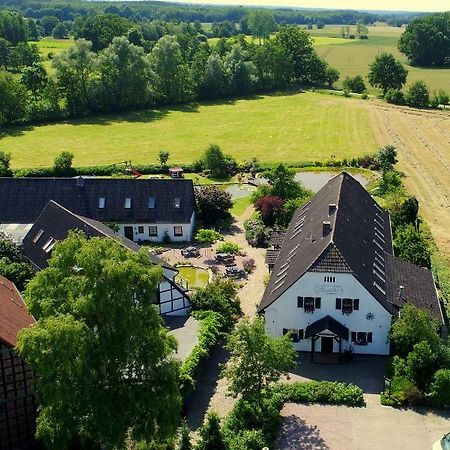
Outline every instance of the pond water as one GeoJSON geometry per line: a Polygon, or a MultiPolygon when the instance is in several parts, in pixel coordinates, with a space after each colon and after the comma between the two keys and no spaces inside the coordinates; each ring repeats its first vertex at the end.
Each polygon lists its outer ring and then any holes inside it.
{"type": "MultiPolygon", "coordinates": [[[[311,190],[315,192],[319,191],[329,180],[340,172],[331,172],[326,171],[322,172],[297,172],[295,175],[295,179],[303,184],[306,188],[311,190]]],[[[352,176],[364,187],[369,183],[369,179],[364,176],[360,174],[353,174],[352,176]]]]}
{"type": "Polygon", "coordinates": [[[231,185],[226,185],[224,188],[225,191],[230,193],[233,201],[236,200],[247,197],[252,194],[252,193],[256,188],[253,186],[246,184],[229,184],[231,185]]]}
{"type": "Polygon", "coordinates": [[[178,266],[179,273],[178,277],[184,281],[188,283],[188,289],[203,287],[208,283],[209,279],[209,274],[208,270],[201,268],[189,266],[178,266]]]}

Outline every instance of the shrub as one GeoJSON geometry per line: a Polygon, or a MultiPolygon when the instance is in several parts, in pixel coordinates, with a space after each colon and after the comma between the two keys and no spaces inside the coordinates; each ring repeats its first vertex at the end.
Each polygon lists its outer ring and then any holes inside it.
{"type": "Polygon", "coordinates": [[[196,311],[212,311],[221,315],[224,327],[230,327],[237,316],[241,313],[240,304],[237,294],[237,286],[233,281],[222,277],[216,277],[213,283],[210,283],[202,288],[198,288],[191,297],[191,304],[195,312],[196,311]]]}
{"type": "Polygon", "coordinates": [[[267,195],[258,199],[255,203],[255,209],[261,213],[261,217],[265,224],[273,225],[282,213],[284,202],[280,197],[271,195],[267,195]]]}
{"type": "Polygon", "coordinates": [[[244,225],[246,239],[250,245],[257,247],[267,246],[267,243],[269,238],[269,234],[267,230],[265,225],[259,217],[254,219],[246,221],[244,225]]]}
{"type": "Polygon", "coordinates": [[[323,381],[312,381],[310,382],[299,382],[287,384],[281,384],[275,387],[274,391],[282,396],[283,402],[306,403],[318,403],[338,405],[357,406],[361,406],[364,402],[362,389],[355,385],[351,384],[337,382],[323,381]]]}
{"type": "Polygon", "coordinates": [[[204,170],[208,171],[209,175],[214,178],[223,179],[235,174],[237,170],[237,164],[235,160],[231,157],[224,154],[219,146],[215,144],[211,144],[204,152],[202,160],[202,165],[204,170]]]}
{"type": "Polygon", "coordinates": [[[360,75],[356,75],[356,76],[352,78],[347,76],[344,81],[343,84],[344,89],[348,90],[348,91],[356,93],[360,93],[360,94],[366,91],[366,88],[363,77],[360,75]]]}
{"type": "Polygon", "coordinates": [[[244,270],[248,273],[252,273],[256,267],[254,258],[253,260],[251,257],[250,259],[246,259],[242,261],[243,266],[244,270]]]}
{"type": "Polygon", "coordinates": [[[254,429],[250,430],[239,430],[235,432],[229,434],[226,439],[227,445],[228,450],[261,450],[269,445],[264,434],[262,430],[257,430],[254,429]]]}
{"type": "Polygon", "coordinates": [[[423,341],[415,345],[412,352],[409,353],[406,359],[408,370],[412,380],[417,387],[423,391],[426,391],[430,384],[437,367],[438,355],[428,342],[423,341]]]}
{"type": "Polygon", "coordinates": [[[218,246],[216,249],[217,254],[218,253],[237,254],[241,251],[241,247],[237,244],[232,242],[226,241],[218,246]]]}
{"type": "Polygon", "coordinates": [[[231,217],[229,211],[233,205],[231,194],[216,186],[205,186],[196,189],[196,204],[198,215],[198,219],[202,222],[204,226],[212,226],[216,225],[221,221],[225,220],[231,217]]]}
{"type": "Polygon", "coordinates": [[[213,229],[199,229],[196,234],[195,238],[198,242],[208,244],[213,244],[217,241],[219,240],[223,240],[223,235],[215,230],[213,229]]]}
{"type": "Polygon", "coordinates": [[[390,88],[386,93],[384,97],[387,102],[392,104],[401,105],[405,104],[405,97],[403,93],[400,89],[394,89],[390,88]]]}
{"type": "Polygon", "coordinates": [[[204,425],[200,428],[199,432],[200,438],[198,444],[197,442],[196,450],[227,450],[223,438],[222,433],[220,429],[220,419],[216,413],[210,412],[207,416],[204,425]]]}
{"type": "Polygon", "coordinates": [[[405,377],[395,376],[391,379],[391,389],[390,394],[387,392],[383,392],[380,399],[382,404],[386,406],[399,407],[406,405],[406,397],[405,393],[409,390],[415,387],[411,380],[405,377]]]}
{"type": "Polygon", "coordinates": [[[74,155],[71,152],[63,151],[55,157],[53,169],[55,174],[61,176],[65,176],[73,174],[74,170],[72,168],[72,163],[74,155]]]}
{"type": "Polygon", "coordinates": [[[394,250],[396,255],[402,259],[423,267],[431,268],[431,255],[427,240],[412,224],[397,228],[394,239],[394,250]]]}
{"type": "Polygon", "coordinates": [[[11,154],[3,151],[0,151],[0,177],[8,177],[12,176],[12,172],[10,168],[11,154]]]}
{"type": "Polygon", "coordinates": [[[179,435],[179,440],[177,446],[177,450],[191,450],[192,446],[190,438],[190,430],[185,421],[184,421],[181,427],[179,435]]]}
{"type": "Polygon", "coordinates": [[[425,82],[421,80],[416,80],[409,88],[406,97],[406,101],[408,105],[418,107],[427,107],[430,101],[429,94],[429,90],[425,82]]]}
{"type": "Polygon", "coordinates": [[[450,406],[450,369],[439,369],[434,375],[433,380],[430,387],[429,397],[431,402],[434,406],[442,408],[450,406]]]}
{"type": "Polygon", "coordinates": [[[398,194],[403,191],[403,185],[400,174],[393,170],[389,170],[385,171],[384,170],[378,186],[378,195],[382,197],[386,196],[386,195],[395,193],[398,194]]]}

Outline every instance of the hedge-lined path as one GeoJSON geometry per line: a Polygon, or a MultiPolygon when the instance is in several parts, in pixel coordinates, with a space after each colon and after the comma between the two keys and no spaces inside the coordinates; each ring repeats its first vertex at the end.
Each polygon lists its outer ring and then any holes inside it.
{"type": "MultiPolygon", "coordinates": [[[[231,410],[235,403],[235,399],[227,396],[227,381],[220,377],[220,368],[227,360],[226,352],[219,348],[214,353],[202,369],[197,382],[197,387],[187,406],[188,413],[187,418],[190,427],[194,430],[200,426],[207,411],[214,411],[221,417],[225,417],[231,410]]],[[[235,217],[235,221],[230,232],[225,237],[225,241],[231,241],[238,244],[246,254],[245,259],[254,258],[256,266],[254,270],[243,283],[238,293],[241,302],[241,306],[244,316],[255,317],[257,305],[263,294],[265,287],[264,281],[269,273],[265,264],[265,249],[251,247],[246,240],[244,226],[245,221],[251,217],[254,211],[253,206],[249,206],[240,217],[235,217]]],[[[202,256],[192,262],[201,266],[214,254],[210,249],[206,251],[202,249],[202,256]]]]}

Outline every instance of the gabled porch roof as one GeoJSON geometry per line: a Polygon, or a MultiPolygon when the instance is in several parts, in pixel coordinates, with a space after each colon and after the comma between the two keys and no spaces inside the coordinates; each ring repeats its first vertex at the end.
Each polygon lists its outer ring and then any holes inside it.
{"type": "Polygon", "coordinates": [[[334,334],[338,337],[348,341],[349,337],[349,329],[338,321],[329,315],[328,315],[307,326],[305,333],[305,339],[310,338],[317,335],[323,331],[328,330],[334,334]]]}

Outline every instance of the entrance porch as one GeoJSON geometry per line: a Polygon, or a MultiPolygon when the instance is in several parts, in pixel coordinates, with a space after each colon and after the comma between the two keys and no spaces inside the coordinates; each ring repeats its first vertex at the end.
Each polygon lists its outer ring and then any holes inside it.
{"type": "Polygon", "coordinates": [[[311,339],[311,362],[321,363],[336,364],[341,362],[342,346],[342,340],[348,341],[349,337],[349,329],[331,316],[327,315],[307,327],[305,333],[305,339],[311,339]],[[335,351],[335,347],[337,347],[337,352],[335,351]]]}

